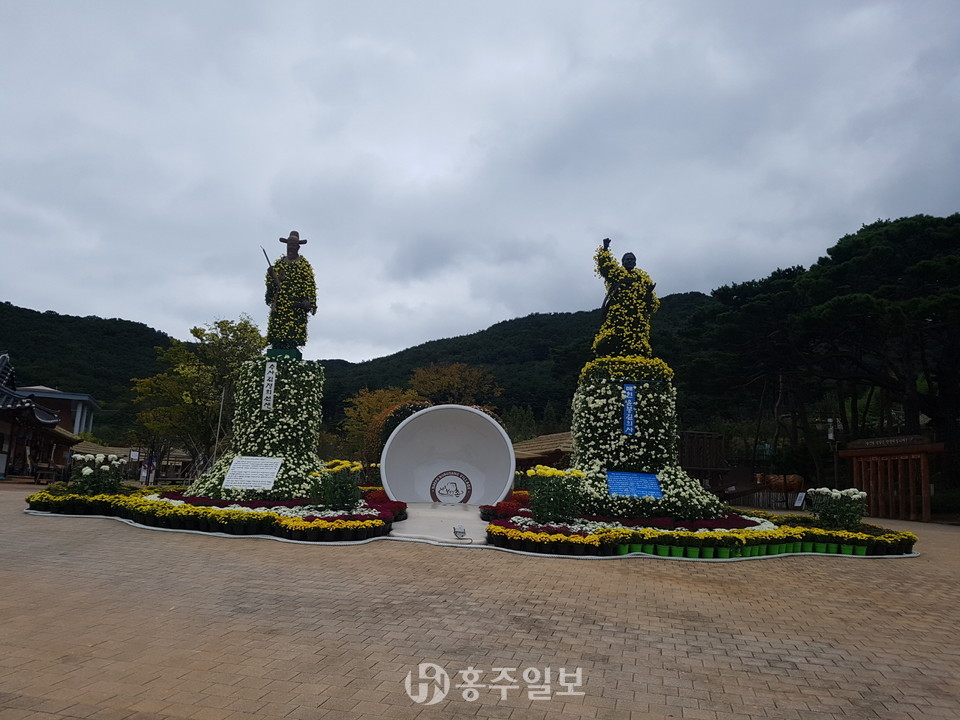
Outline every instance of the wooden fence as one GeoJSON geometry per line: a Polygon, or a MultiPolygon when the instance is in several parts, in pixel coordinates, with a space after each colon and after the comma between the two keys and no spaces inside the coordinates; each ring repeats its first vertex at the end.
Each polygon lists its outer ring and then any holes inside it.
{"type": "Polygon", "coordinates": [[[930,456],[944,452],[944,446],[941,442],[911,445],[884,446],[842,450],[838,456],[851,460],[854,487],[867,492],[868,514],[872,517],[909,520],[931,521],[930,492],[930,456]]]}

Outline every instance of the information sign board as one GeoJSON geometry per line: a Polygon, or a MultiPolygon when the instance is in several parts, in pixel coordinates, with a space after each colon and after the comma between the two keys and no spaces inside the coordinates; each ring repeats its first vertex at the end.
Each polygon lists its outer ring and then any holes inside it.
{"type": "Polygon", "coordinates": [[[649,473],[637,473],[609,471],[606,474],[608,488],[611,495],[615,495],[635,497],[650,497],[658,499],[663,497],[662,489],[656,475],[649,473]]]}
{"type": "Polygon", "coordinates": [[[623,434],[628,435],[635,434],[635,412],[636,386],[633,384],[624,384],[623,430],[623,434]]]}
{"type": "Polygon", "coordinates": [[[266,490],[272,489],[278,472],[283,461],[281,457],[235,456],[223,483],[223,488],[266,490]]]}

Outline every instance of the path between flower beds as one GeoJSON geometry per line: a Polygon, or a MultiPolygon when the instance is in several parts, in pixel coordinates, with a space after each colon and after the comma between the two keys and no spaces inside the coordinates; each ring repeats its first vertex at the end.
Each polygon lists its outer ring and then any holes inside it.
{"type": "Polygon", "coordinates": [[[433,541],[454,544],[486,545],[486,521],[481,519],[477,507],[463,504],[415,503],[407,503],[407,519],[399,522],[395,522],[388,537],[401,539],[433,541]],[[466,538],[462,540],[455,538],[453,531],[454,526],[463,526],[466,531],[466,538]]]}

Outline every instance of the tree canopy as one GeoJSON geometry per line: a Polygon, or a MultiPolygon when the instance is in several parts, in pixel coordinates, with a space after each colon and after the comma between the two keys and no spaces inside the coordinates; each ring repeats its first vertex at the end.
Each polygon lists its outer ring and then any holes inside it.
{"type": "Polygon", "coordinates": [[[138,423],[153,443],[159,438],[182,446],[189,452],[195,463],[202,464],[209,460],[229,439],[233,415],[233,388],[240,365],[261,353],[267,343],[250,317],[242,316],[239,321],[218,320],[204,327],[195,327],[190,330],[196,344],[173,340],[168,348],[157,348],[157,359],[163,370],[153,376],[134,380],[135,401],[141,408],[137,416],[138,423]]]}

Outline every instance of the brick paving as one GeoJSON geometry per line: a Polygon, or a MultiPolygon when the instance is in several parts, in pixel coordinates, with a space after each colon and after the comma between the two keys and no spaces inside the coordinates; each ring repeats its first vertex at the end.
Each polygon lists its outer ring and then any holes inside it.
{"type": "Polygon", "coordinates": [[[248,538],[220,538],[134,528],[110,519],[29,516],[22,513],[25,487],[0,490],[0,716],[1,720],[83,718],[102,720],[181,720],[455,718],[647,720],[652,718],[830,720],[842,718],[904,720],[960,718],[960,527],[897,522],[883,523],[920,534],[920,558],[893,560],[795,557],[717,564],[648,559],[588,560],[531,558],[502,552],[380,540],[360,547],[315,547],[248,538]],[[471,665],[491,680],[491,667],[582,668],[584,696],[559,696],[555,678],[549,700],[529,700],[523,682],[503,700],[497,690],[482,689],[476,702],[466,702],[455,689],[433,706],[417,705],[405,693],[402,680],[422,662],[436,662],[452,676],[471,665]]]}

